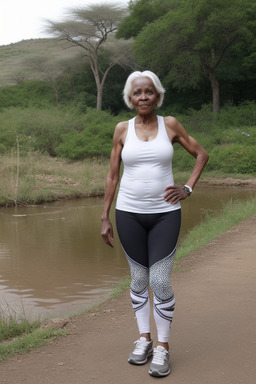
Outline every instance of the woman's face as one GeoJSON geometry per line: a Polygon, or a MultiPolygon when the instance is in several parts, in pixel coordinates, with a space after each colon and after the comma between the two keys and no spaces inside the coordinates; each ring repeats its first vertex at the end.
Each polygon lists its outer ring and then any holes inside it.
{"type": "Polygon", "coordinates": [[[147,77],[141,77],[136,79],[132,83],[132,88],[130,96],[131,101],[138,114],[142,114],[145,115],[149,114],[153,112],[159,100],[159,95],[156,90],[151,79],[147,77]]]}

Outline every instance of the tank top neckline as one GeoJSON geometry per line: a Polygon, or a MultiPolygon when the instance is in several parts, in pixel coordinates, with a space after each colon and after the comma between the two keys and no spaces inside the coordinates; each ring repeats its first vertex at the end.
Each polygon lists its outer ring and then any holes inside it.
{"type": "Polygon", "coordinates": [[[131,127],[132,129],[133,134],[139,142],[148,144],[155,141],[159,138],[160,134],[161,127],[161,123],[160,116],[156,115],[157,119],[157,121],[158,127],[156,136],[151,140],[146,141],[139,138],[136,132],[135,125],[135,120],[137,116],[131,119],[132,125],[131,127]]]}

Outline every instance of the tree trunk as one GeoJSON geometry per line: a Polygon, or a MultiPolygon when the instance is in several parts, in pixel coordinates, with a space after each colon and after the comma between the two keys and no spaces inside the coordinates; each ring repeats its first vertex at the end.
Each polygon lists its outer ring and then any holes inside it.
{"type": "Polygon", "coordinates": [[[211,70],[210,71],[210,78],[212,90],[213,109],[213,112],[217,114],[219,113],[220,109],[220,96],[219,87],[219,83],[217,79],[216,74],[214,69],[213,69],[211,70]]]}
{"type": "Polygon", "coordinates": [[[97,85],[97,110],[102,110],[102,101],[103,93],[103,89],[101,85],[97,85]]]}

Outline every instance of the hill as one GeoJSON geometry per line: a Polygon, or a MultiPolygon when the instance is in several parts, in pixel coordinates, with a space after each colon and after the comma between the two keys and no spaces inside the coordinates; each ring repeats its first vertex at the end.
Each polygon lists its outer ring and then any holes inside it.
{"type": "Polygon", "coordinates": [[[41,78],[39,74],[31,70],[27,64],[29,60],[36,56],[40,56],[44,58],[50,58],[52,62],[56,62],[68,60],[75,58],[80,51],[67,45],[67,42],[51,38],[45,38],[43,39],[37,39],[23,40],[20,42],[8,45],[0,46],[0,87],[16,84],[20,81],[18,79],[29,80],[41,78]]]}

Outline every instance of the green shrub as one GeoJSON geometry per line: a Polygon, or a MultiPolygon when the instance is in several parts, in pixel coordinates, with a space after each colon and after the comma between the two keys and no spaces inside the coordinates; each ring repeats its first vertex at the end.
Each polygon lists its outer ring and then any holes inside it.
{"type": "Polygon", "coordinates": [[[42,107],[46,103],[50,104],[55,102],[54,94],[46,83],[42,81],[27,81],[21,84],[17,85],[8,86],[3,88],[0,87],[0,104],[2,108],[15,107],[28,107],[32,105],[42,107]]]}
{"type": "MultiPolygon", "coordinates": [[[[29,108],[13,107],[0,111],[0,154],[16,150],[18,138],[20,154],[37,151],[64,158],[75,160],[81,160],[91,157],[109,157],[111,151],[114,128],[119,121],[127,120],[135,115],[134,111],[123,111],[117,117],[106,111],[100,111],[87,107],[85,113],[81,113],[80,107],[76,108],[72,105],[64,107],[49,106],[42,108],[31,106],[29,108]]],[[[256,103],[249,102],[237,107],[226,106],[221,112],[219,116],[214,116],[209,106],[203,106],[201,111],[189,110],[186,115],[176,116],[185,127],[189,135],[193,136],[210,155],[210,159],[206,169],[225,172],[256,173],[254,149],[256,145],[256,127],[255,123],[256,103]]],[[[183,171],[192,170],[195,159],[179,145],[174,144],[175,153],[173,163],[176,170],[183,171]]]]}
{"type": "Polygon", "coordinates": [[[218,170],[222,171],[226,173],[241,173],[256,174],[256,152],[254,146],[247,146],[239,144],[232,144],[230,145],[225,145],[217,147],[211,150],[210,155],[210,159],[208,165],[208,169],[213,170],[218,170]]]}
{"type": "Polygon", "coordinates": [[[105,156],[109,157],[112,146],[112,139],[115,126],[119,122],[117,118],[106,112],[88,108],[84,117],[83,131],[79,132],[74,131],[62,135],[62,141],[56,149],[56,152],[58,156],[75,160],[81,160],[90,157],[105,156]]]}
{"type": "Polygon", "coordinates": [[[250,101],[246,101],[237,106],[224,106],[221,110],[218,117],[218,125],[223,128],[232,127],[242,127],[247,126],[256,127],[256,102],[250,101]]]}
{"type": "Polygon", "coordinates": [[[4,109],[0,115],[0,141],[8,151],[16,146],[16,139],[18,135],[20,146],[20,152],[28,151],[28,150],[45,152],[52,156],[56,156],[56,147],[60,144],[64,133],[68,133],[74,130],[77,131],[81,130],[83,126],[83,116],[76,113],[77,111],[54,107],[44,109],[36,107],[24,108],[14,108],[4,109]]]}

